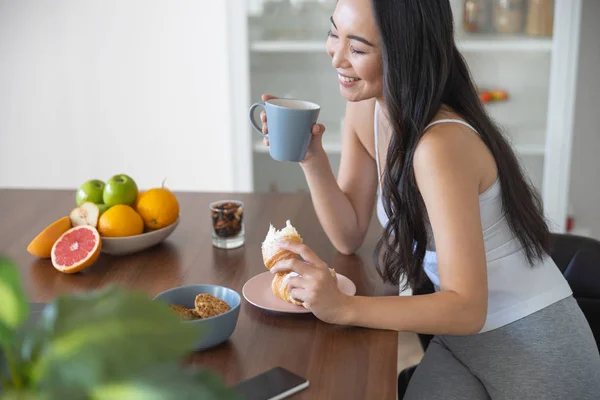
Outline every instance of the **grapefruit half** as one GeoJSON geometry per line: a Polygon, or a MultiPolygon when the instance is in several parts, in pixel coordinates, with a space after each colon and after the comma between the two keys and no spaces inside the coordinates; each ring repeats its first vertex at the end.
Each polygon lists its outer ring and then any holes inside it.
{"type": "Polygon", "coordinates": [[[52,248],[57,239],[64,233],[72,227],[70,217],[66,216],[57,220],[47,227],[33,239],[27,247],[27,251],[34,256],[41,258],[50,258],[52,248]]]}
{"type": "Polygon", "coordinates": [[[85,225],[74,227],[65,232],[53,245],[51,253],[51,258],[53,266],[58,270],[65,273],[76,273],[92,265],[98,259],[101,249],[101,238],[96,228],[85,225]]]}

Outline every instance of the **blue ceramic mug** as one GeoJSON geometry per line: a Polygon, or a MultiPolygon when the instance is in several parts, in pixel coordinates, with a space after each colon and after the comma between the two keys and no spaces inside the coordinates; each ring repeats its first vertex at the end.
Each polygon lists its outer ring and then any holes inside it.
{"type": "Polygon", "coordinates": [[[311,102],[293,99],[276,98],[253,104],[249,110],[250,121],[255,130],[268,139],[271,157],[276,160],[283,161],[300,162],[305,158],[312,136],[312,128],[318,118],[320,111],[320,106],[311,102]],[[261,127],[254,119],[254,110],[259,106],[265,109],[267,118],[268,134],[263,135],[261,127]]]}

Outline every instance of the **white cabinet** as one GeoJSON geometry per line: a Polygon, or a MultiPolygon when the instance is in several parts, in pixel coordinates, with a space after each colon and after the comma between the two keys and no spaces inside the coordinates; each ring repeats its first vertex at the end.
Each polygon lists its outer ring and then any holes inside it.
{"type": "MultiPolygon", "coordinates": [[[[501,126],[518,153],[528,175],[542,195],[546,212],[556,231],[563,231],[566,222],[569,170],[570,164],[581,0],[555,0],[553,36],[529,36],[525,34],[467,33],[462,30],[463,0],[451,0],[454,14],[457,43],[479,88],[502,89],[509,93],[508,101],[486,104],[489,114],[501,126]]],[[[301,98],[319,103],[322,107],[320,122],[327,126],[324,141],[335,174],[338,167],[345,100],[340,96],[335,71],[325,50],[326,33],[329,28],[329,17],[335,6],[335,0],[246,0],[245,15],[236,17],[235,38],[235,72],[244,67],[247,80],[238,79],[234,85],[244,97],[235,106],[238,119],[236,135],[240,144],[252,144],[239,154],[239,178],[243,189],[262,191],[272,190],[293,191],[308,189],[299,165],[278,162],[271,159],[259,136],[249,125],[247,110],[252,102],[259,101],[262,93],[301,98]]]]}

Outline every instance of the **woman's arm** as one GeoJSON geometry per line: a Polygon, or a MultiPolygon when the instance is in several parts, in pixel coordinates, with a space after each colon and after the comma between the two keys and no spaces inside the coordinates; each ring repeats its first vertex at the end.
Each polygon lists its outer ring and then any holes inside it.
{"type": "Polygon", "coordinates": [[[325,232],[336,249],[343,254],[350,254],[356,251],[362,244],[367,231],[373,210],[377,185],[376,174],[376,164],[359,139],[357,131],[364,128],[360,122],[369,110],[369,104],[361,103],[348,103],[346,113],[342,143],[341,159],[337,183],[325,151],[318,152],[308,160],[301,163],[310,191],[317,216],[325,232]]]}
{"type": "Polygon", "coordinates": [[[435,239],[441,290],[434,294],[413,296],[374,297],[346,296],[340,292],[328,272],[327,266],[306,245],[288,244],[284,246],[301,255],[304,261],[294,260],[284,261],[274,267],[271,272],[291,269],[302,275],[288,281],[292,287],[292,296],[305,302],[314,314],[326,322],[375,328],[433,334],[472,334],[479,331],[485,322],[487,311],[487,280],[486,261],[479,210],[479,192],[483,165],[491,165],[484,145],[470,133],[454,126],[443,129],[434,127],[422,140],[416,152],[414,161],[417,183],[426,206],[435,239]]]}
{"type": "Polygon", "coordinates": [[[375,298],[361,297],[351,298],[346,322],[352,325],[434,334],[471,334],[479,331],[485,322],[487,311],[487,279],[486,260],[480,216],[479,197],[481,175],[482,144],[468,131],[454,125],[433,128],[422,140],[415,154],[414,165],[417,184],[424,201],[431,224],[435,241],[441,290],[434,294],[408,297],[375,298]]]}

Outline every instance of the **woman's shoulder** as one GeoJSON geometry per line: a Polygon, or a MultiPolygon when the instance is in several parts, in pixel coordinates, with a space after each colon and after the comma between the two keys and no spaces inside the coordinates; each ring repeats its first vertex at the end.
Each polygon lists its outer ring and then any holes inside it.
{"type": "Polygon", "coordinates": [[[477,179],[482,187],[486,187],[496,179],[497,169],[495,161],[490,151],[481,138],[480,134],[467,124],[464,118],[454,112],[440,112],[428,126],[418,144],[414,154],[413,163],[415,170],[425,170],[430,172],[436,166],[443,170],[459,170],[463,170],[477,179]]]}
{"type": "Polygon", "coordinates": [[[483,143],[479,134],[474,127],[471,127],[465,119],[457,113],[450,109],[446,108],[442,108],[430,122],[426,126],[422,136],[417,146],[418,151],[427,151],[437,147],[445,148],[449,150],[453,149],[460,154],[464,153],[465,147],[475,150],[476,148],[480,150],[483,143]]]}

